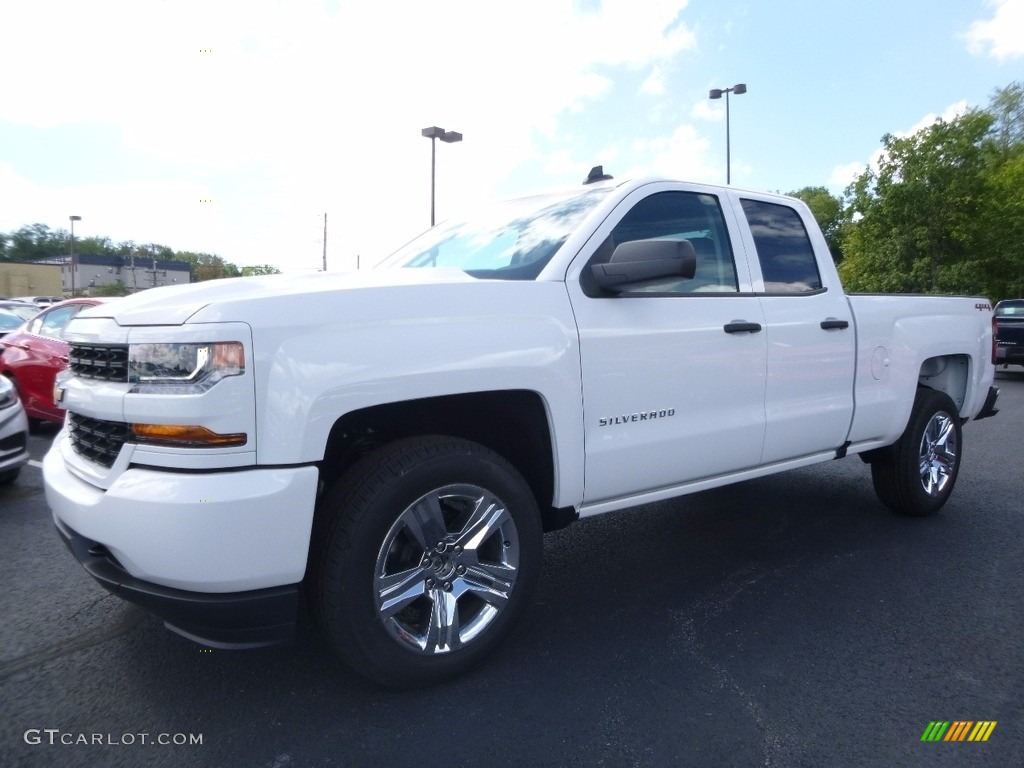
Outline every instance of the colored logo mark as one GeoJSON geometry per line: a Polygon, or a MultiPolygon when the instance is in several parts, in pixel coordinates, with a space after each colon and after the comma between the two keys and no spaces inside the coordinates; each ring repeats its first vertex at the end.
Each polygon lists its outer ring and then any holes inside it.
{"type": "Polygon", "coordinates": [[[968,741],[977,742],[988,741],[998,721],[930,721],[920,740],[933,742],[942,741],[957,742],[968,741]]]}

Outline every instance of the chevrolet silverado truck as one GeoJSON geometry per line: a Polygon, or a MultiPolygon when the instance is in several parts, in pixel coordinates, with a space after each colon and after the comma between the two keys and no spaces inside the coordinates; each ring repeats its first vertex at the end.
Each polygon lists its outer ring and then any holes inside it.
{"type": "Polygon", "coordinates": [[[1024,366],[1024,299],[1010,299],[998,302],[994,308],[996,356],[994,362],[998,365],[1008,366],[1012,364],[1024,366]]]}
{"type": "Polygon", "coordinates": [[[304,600],[331,647],[358,672],[388,687],[431,685],[472,668],[507,635],[539,578],[543,533],[588,517],[857,454],[868,463],[879,500],[900,514],[929,515],[948,501],[961,466],[963,423],[995,413],[992,311],[987,299],[926,296],[847,296],[811,211],[797,199],[661,179],[600,182],[503,203],[430,229],[371,271],[233,279],[152,290],[82,312],[67,329],[71,364],[54,389],[66,420],[44,462],[45,490],[58,532],[85,569],[107,589],[158,614],[173,631],[214,648],[257,647],[291,639],[304,600]]]}

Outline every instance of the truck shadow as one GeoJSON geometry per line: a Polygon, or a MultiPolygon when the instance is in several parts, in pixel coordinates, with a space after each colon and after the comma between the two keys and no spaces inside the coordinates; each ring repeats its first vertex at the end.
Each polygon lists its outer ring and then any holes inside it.
{"type": "MultiPolygon", "coordinates": [[[[119,641],[121,663],[133,670],[131,685],[148,706],[181,727],[237,735],[203,746],[209,764],[268,764],[268,755],[283,753],[311,763],[314,753],[296,745],[322,744],[327,733],[352,765],[388,760],[380,745],[389,745],[396,759],[409,745],[430,742],[442,729],[447,736],[432,757],[465,765],[465,754],[496,764],[569,764],[580,743],[599,744],[624,723],[633,723],[605,748],[624,764],[656,732],[658,749],[680,750],[695,730],[744,764],[759,761],[766,731],[764,685],[779,685],[781,703],[820,696],[816,680],[836,678],[855,668],[866,686],[887,686],[890,663],[903,663],[902,654],[933,653],[935,637],[917,638],[921,595],[948,590],[947,572],[934,563],[963,560],[971,543],[973,494],[956,494],[944,510],[929,519],[907,519],[891,514],[874,498],[868,468],[852,458],[587,520],[547,536],[543,574],[534,600],[509,640],[475,672],[435,689],[396,693],[371,686],[339,662],[306,620],[293,647],[241,652],[207,652],[168,633],[154,619],[119,641]],[[502,725],[500,742],[484,740],[473,727],[451,732],[453,719],[502,725]],[[167,691],[187,691],[192,723],[182,721],[181,697],[167,691]],[[709,713],[730,722],[730,727],[707,730],[709,713]],[[537,740],[540,730],[555,738],[563,752],[548,754],[553,739],[537,740]],[[250,723],[264,723],[256,740],[248,736],[250,723]],[[891,655],[878,665],[879,647],[891,655]]],[[[654,752],[647,765],[679,754],[654,752]]]]}

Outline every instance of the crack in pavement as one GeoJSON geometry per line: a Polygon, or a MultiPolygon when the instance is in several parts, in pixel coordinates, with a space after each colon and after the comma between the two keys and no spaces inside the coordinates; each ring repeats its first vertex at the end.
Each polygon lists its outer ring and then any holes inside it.
{"type": "Polygon", "coordinates": [[[99,644],[125,634],[135,628],[147,619],[149,615],[143,609],[127,605],[122,618],[110,625],[90,630],[72,638],[0,663],[0,682],[18,673],[99,644]]]}
{"type": "Polygon", "coordinates": [[[696,625],[699,618],[703,622],[720,616],[743,593],[771,574],[768,570],[759,572],[756,567],[750,566],[730,575],[723,584],[709,595],[696,601],[688,610],[675,612],[679,625],[679,633],[685,650],[701,665],[712,672],[717,680],[720,688],[730,690],[738,697],[763,736],[761,747],[765,768],[782,765],[776,758],[792,740],[789,736],[777,732],[761,704],[736,681],[724,666],[714,661],[697,638],[696,625]]]}

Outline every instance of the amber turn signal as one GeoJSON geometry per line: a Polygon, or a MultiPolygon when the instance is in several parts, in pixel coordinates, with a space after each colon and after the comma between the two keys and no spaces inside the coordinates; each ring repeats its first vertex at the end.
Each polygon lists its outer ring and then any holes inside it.
{"type": "Polygon", "coordinates": [[[131,429],[136,442],[181,447],[228,447],[245,445],[247,441],[246,433],[220,434],[200,426],[132,424],[131,429]]]}

